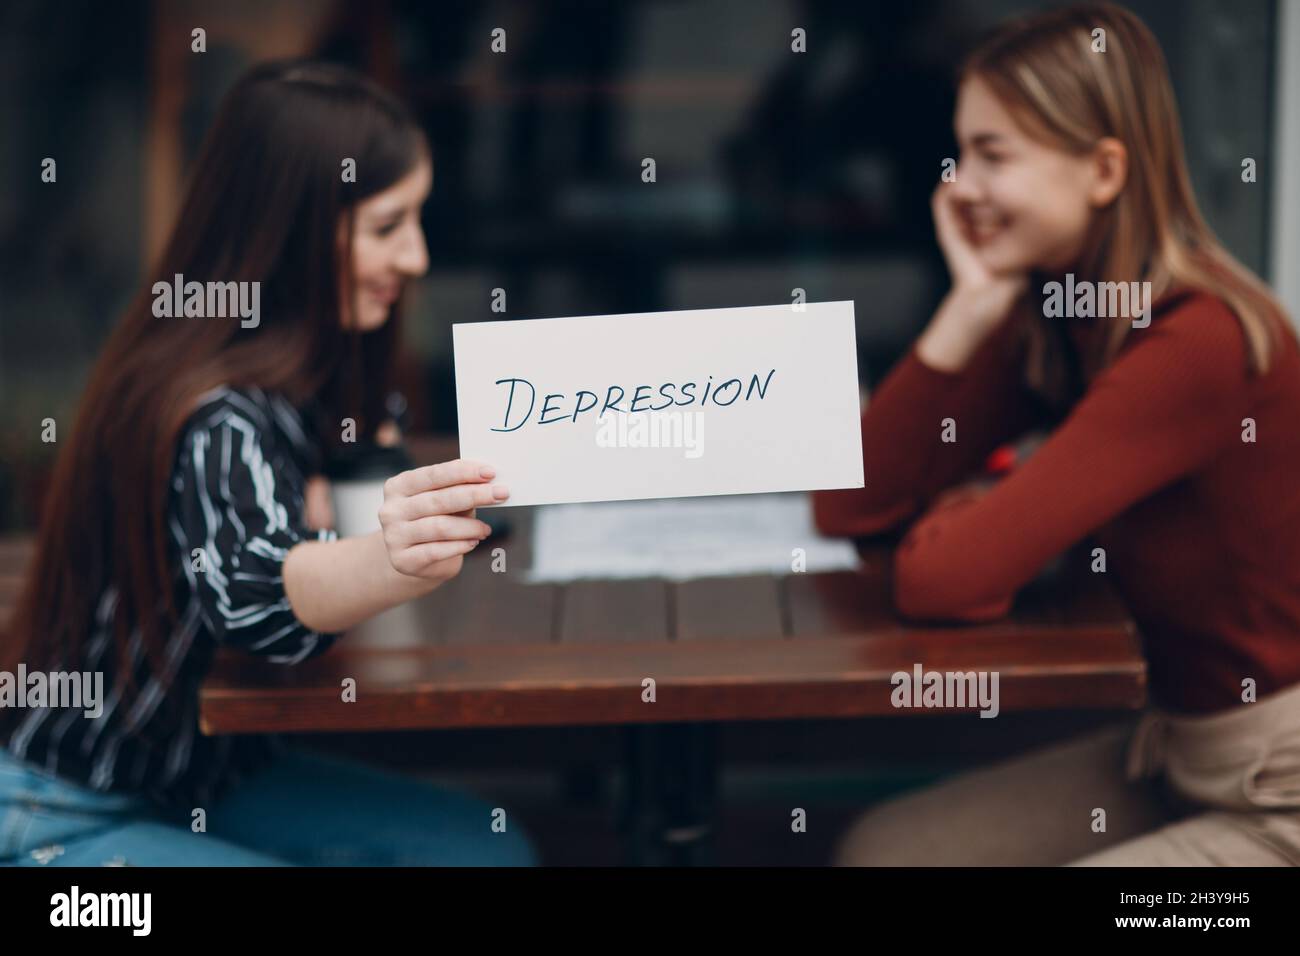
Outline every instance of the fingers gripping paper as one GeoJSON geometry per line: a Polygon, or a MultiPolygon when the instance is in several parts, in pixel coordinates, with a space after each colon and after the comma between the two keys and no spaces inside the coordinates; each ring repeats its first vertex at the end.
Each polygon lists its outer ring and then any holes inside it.
{"type": "Polygon", "coordinates": [[[853,302],[835,302],[739,308],[457,324],[453,328],[461,456],[491,464],[511,491],[510,506],[863,487],[853,302]]]}

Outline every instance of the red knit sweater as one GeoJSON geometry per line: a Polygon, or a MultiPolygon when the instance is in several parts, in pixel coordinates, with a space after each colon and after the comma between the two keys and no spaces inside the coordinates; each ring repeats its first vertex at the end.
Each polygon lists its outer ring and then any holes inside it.
{"type": "MultiPolygon", "coordinates": [[[[1106,551],[1106,567],[1143,634],[1154,701],[1175,711],[1205,713],[1240,704],[1244,679],[1254,678],[1259,696],[1300,682],[1300,345],[1288,334],[1264,377],[1249,374],[1241,325],[1218,299],[1185,292],[1155,303],[1150,327],[1131,331],[1119,353],[1034,454],[984,495],[931,510],[914,522],[895,554],[894,597],[900,613],[912,618],[978,621],[1006,615],[1016,592],[1060,553],[1086,537],[1106,551]],[[1255,419],[1255,442],[1242,441],[1245,418],[1255,419]]],[[[861,421],[866,487],[814,495],[816,523],[823,534],[869,536],[913,521],[942,490],[970,474],[994,448],[1040,422],[1032,396],[1020,385],[1023,358],[1011,344],[1009,323],[955,373],[924,365],[913,347],[874,392],[861,421]],[[944,418],[955,419],[956,442],[941,441],[944,418]]]]}

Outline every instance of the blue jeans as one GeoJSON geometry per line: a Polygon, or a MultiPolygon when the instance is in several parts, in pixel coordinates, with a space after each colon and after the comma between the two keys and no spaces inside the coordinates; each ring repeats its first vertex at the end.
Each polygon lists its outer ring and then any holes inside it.
{"type": "Polygon", "coordinates": [[[292,865],[531,866],[537,863],[534,848],[507,813],[505,832],[495,832],[493,807],[472,797],[348,761],[291,751],[243,780],[206,810],[206,832],[192,832],[190,819],[167,818],[141,797],[97,792],[50,775],[0,749],[0,865],[27,866],[275,866],[292,865]]]}

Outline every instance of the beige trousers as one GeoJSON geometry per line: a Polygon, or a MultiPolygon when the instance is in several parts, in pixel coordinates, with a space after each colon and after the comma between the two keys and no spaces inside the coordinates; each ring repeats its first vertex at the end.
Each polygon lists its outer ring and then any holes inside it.
{"type": "Polygon", "coordinates": [[[837,865],[1052,866],[1300,866],[1300,685],[1253,702],[1208,716],[1184,717],[1149,709],[1139,719],[965,774],[873,807],[852,826],[837,848],[837,865]]]}

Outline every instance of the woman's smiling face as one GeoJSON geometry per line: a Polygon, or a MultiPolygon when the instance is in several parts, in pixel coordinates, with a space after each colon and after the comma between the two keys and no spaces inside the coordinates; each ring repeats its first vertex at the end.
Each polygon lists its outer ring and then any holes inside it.
{"type": "Polygon", "coordinates": [[[1035,270],[1064,272],[1080,258],[1093,212],[1095,195],[1094,159],[1060,150],[1030,137],[984,81],[975,75],[961,82],[954,125],[961,154],[952,193],[963,229],[985,266],[997,275],[1035,270]]]}
{"type": "Polygon", "coordinates": [[[358,203],[354,211],[352,245],[352,271],[353,301],[344,303],[343,325],[365,332],[379,328],[386,322],[407,280],[423,274],[428,269],[428,253],[420,221],[420,209],[431,191],[432,167],[428,158],[422,158],[408,174],[386,189],[358,203]]]}

